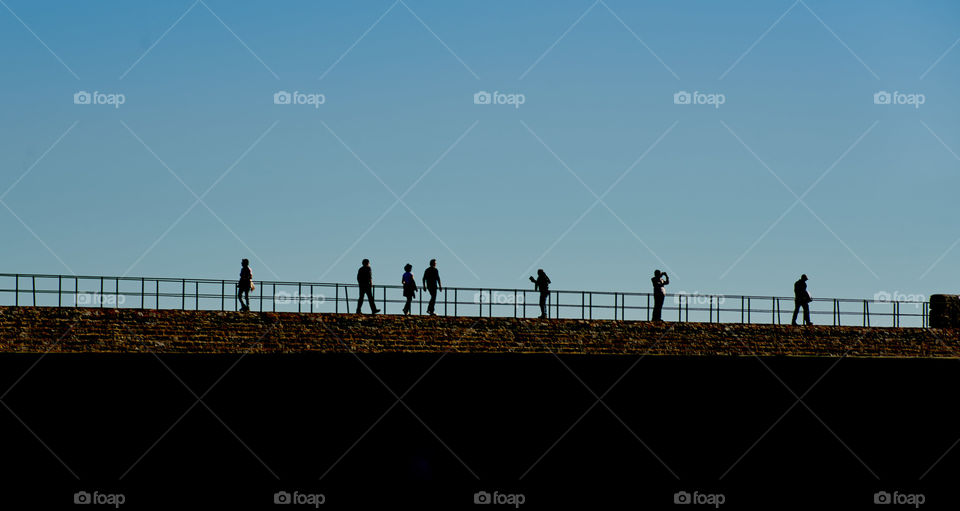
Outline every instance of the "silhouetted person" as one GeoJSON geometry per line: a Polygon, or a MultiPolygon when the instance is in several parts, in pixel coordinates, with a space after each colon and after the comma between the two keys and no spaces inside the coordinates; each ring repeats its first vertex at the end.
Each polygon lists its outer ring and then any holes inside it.
{"type": "Polygon", "coordinates": [[[804,273],[799,280],[795,282],[794,288],[795,296],[795,309],[792,318],[791,325],[797,326],[797,319],[801,306],[803,309],[803,317],[804,325],[813,325],[810,319],[809,304],[812,300],[807,290],[806,282],[808,278],[804,273]]]}
{"type": "Polygon", "coordinates": [[[666,272],[662,272],[659,270],[655,270],[654,275],[651,280],[653,285],[654,303],[654,307],[652,321],[662,321],[662,310],[665,297],[664,286],[669,285],[669,277],[666,272]]]}
{"type": "Polygon", "coordinates": [[[436,259],[431,259],[429,263],[429,267],[425,270],[422,279],[423,285],[428,291],[430,295],[430,300],[428,304],[427,313],[430,315],[435,315],[435,307],[437,292],[442,290],[442,286],[439,273],[436,267],[436,259]]]}
{"type": "Polygon", "coordinates": [[[376,314],[380,310],[376,308],[373,294],[372,273],[369,259],[363,259],[361,268],[358,270],[357,277],[359,292],[359,298],[356,313],[360,314],[365,295],[368,298],[372,314],[376,314]]]}
{"type": "Polygon", "coordinates": [[[405,272],[402,276],[401,282],[403,287],[403,293],[406,300],[403,310],[404,315],[409,315],[411,311],[411,302],[414,297],[417,290],[415,279],[412,273],[412,265],[408,263],[404,267],[405,272]]]}
{"type": "Polygon", "coordinates": [[[539,303],[541,311],[540,319],[545,319],[547,316],[546,302],[549,295],[549,288],[550,280],[542,269],[538,269],[538,276],[535,280],[532,276],[528,278],[535,284],[535,291],[539,290],[540,296],[539,303]]]}
{"type": "Polygon", "coordinates": [[[241,265],[240,278],[237,285],[238,291],[237,297],[240,303],[240,311],[249,311],[249,293],[251,289],[252,281],[252,272],[249,267],[249,259],[242,259],[241,265]]]}

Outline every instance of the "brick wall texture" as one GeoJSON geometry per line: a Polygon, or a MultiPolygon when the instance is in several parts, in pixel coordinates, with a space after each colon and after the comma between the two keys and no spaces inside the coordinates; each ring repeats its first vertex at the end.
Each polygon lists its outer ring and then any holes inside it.
{"type": "Polygon", "coordinates": [[[474,318],[240,312],[29,307],[0,307],[0,352],[55,353],[99,352],[106,353],[152,352],[161,353],[245,353],[350,352],[362,353],[415,352],[496,353],[549,353],[568,354],[720,356],[807,356],[900,357],[923,358],[960,357],[960,329],[881,328],[721,324],[558,319],[474,318]]]}

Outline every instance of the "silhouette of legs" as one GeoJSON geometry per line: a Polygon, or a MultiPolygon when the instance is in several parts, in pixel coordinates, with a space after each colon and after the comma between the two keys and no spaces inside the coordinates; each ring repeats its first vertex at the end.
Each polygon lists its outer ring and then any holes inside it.
{"type": "Polygon", "coordinates": [[[403,309],[403,312],[405,315],[409,315],[411,311],[411,302],[413,297],[411,296],[406,296],[406,300],[405,305],[403,309]]]}
{"type": "Polygon", "coordinates": [[[547,318],[546,302],[549,295],[549,293],[541,293],[539,303],[541,311],[541,315],[540,318],[543,319],[547,318]]]}
{"type": "Polygon", "coordinates": [[[653,312],[652,321],[662,321],[661,314],[662,316],[662,308],[664,303],[665,295],[659,294],[654,294],[654,308],[653,312]]]}
{"type": "Polygon", "coordinates": [[[237,297],[240,303],[240,311],[249,311],[249,288],[239,287],[237,297]]]}
{"type": "Polygon", "coordinates": [[[437,288],[428,288],[430,295],[430,300],[428,304],[427,311],[428,315],[435,315],[435,308],[437,293],[437,288]]]}
{"type": "Polygon", "coordinates": [[[361,308],[365,297],[368,299],[372,313],[376,313],[380,311],[375,307],[375,302],[372,290],[372,287],[359,287],[359,295],[356,313],[361,313],[361,308]]]}
{"type": "Polygon", "coordinates": [[[813,325],[810,319],[809,304],[805,302],[795,302],[795,309],[792,316],[791,325],[797,326],[797,319],[799,312],[802,306],[803,312],[803,317],[804,325],[813,325]]]}

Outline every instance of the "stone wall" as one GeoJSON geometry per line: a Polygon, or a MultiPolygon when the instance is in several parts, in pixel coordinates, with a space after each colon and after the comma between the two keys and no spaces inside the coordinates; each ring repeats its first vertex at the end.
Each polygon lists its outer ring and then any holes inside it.
{"type": "Polygon", "coordinates": [[[411,352],[615,354],[754,356],[831,356],[878,357],[960,357],[960,329],[882,328],[685,323],[661,323],[603,320],[428,317],[424,316],[325,314],[30,307],[0,307],[0,352],[78,352],[239,353],[356,352],[360,353],[411,352]]]}
{"type": "Polygon", "coordinates": [[[956,295],[949,295],[940,294],[931,296],[930,301],[930,326],[934,328],[960,328],[960,296],[956,295]]]}

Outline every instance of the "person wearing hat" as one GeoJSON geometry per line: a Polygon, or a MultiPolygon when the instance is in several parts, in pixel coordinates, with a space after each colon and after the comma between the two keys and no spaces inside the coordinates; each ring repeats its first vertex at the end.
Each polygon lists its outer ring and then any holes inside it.
{"type": "Polygon", "coordinates": [[[791,325],[797,326],[797,317],[802,306],[804,312],[803,317],[804,325],[813,325],[810,319],[809,304],[812,300],[807,290],[806,282],[808,279],[807,275],[803,274],[799,280],[795,282],[794,288],[795,294],[795,309],[792,318],[791,325]]]}

